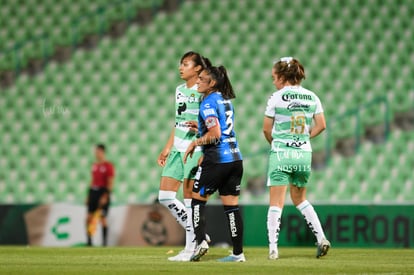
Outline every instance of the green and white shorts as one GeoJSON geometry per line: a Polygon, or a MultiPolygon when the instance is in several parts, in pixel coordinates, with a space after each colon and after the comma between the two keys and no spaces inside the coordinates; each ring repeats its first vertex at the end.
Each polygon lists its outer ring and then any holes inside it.
{"type": "Polygon", "coordinates": [[[187,158],[187,162],[185,165],[183,161],[184,157],[184,152],[171,151],[166,161],[166,164],[162,172],[162,177],[170,177],[182,182],[186,178],[191,179],[195,178],[196,169],[198,165],[198,159],[202,156],[202,152],[198,151],[194,152],[193,156],[187,158]]]}
{"type": "Polygon", "coordinates": [[[278,151],[278,152],[271,151],[269,155],[268,171],[267,186],[282,186],[292,184],[298,187],[305,187],[308,182],[310,176],[311,170],[312,152],[305,151],[301,150],[293,150],[278,151]]]}

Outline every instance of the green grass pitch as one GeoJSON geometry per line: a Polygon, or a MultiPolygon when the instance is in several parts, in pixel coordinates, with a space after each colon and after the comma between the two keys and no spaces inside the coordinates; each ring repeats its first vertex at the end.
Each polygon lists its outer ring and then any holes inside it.
{"type": "Polygon", "coordinates": [[[271,261],[267,260],[267,248],[245,248],[245,254],[248,262],[240,263],[219,263],[214,260],[228,255],[228,249],[218,248],[211,248],[207,255],[199,262],[176,263],[167,261],[167,257],[181,249],[176,247],[86,248],[49,248],[0,246],[0,274],[136,274],[212,274],[216,275],[223,274],[414,274],[414,249],[331,249],[326,257],[319,259],[315,258],[315,248],[279,248],[280,260],[271,261]]]}

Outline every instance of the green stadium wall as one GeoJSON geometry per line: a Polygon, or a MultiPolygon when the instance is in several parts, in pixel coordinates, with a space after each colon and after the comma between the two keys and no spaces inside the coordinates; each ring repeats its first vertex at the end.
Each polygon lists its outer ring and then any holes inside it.
{"type": "MultiPolygon", "coordinates": [[[[331,242],[333,247],[387,247],[391,248],[402,247],[414,247],[414,205],[314,205],[315,209],[319,216],[327,237],[331,242]]],[[[281,228],[279,239],[279,246],[310,246],[315,242],[315,238],[307,226],[299,211],[293,206],[287,206],[283,209],[281,228]]],[[[267,231],[266,226],[267,206],[248,205],[243,208],[246,227],[245,232],[245,244],[248,246],[262,246],[267,245],[267,231]]]]}
{"type": "MultiPolygon", "coordinates": [[[[396,248],[414,248],[414,205],[315,205],[326,234],[333,247],[373,247],[396,248]]],[[[84,207],[80,205],[63,204],[41,205],[0,205],[0,245],[78,246],[84,245],[84,207]],[[43,223],[42,230],[38,229],[39,223],[43,223]],[[39,241],[30,241],[34,239],[39,241]]],[[[166,209],[159,205],[128,205],[114,206],[108,218],[114,221],[118,221],[117,230],[113,230],[110,244],[122,246],[129,245],[182,245],[184,240],[184,231],[175,222],[166,209]],[[179,235],[174,240],[169,237],[179,235]]],[[[315,239],[306,225],[303,218],[293,205],[289,205],[284,208],[278,246],[314,246],[315,239]]],[[[244,217],[245,231],[244,242],[246,246],[267,246],[267,232],[266,227],[267,205],[245,205],[240,208],[244,217]]],[[[224,245],[230,243],[226,222],[221,205],[208,205],[207,210],[207,230],[213,241],[213,245],[224,245]]]]}

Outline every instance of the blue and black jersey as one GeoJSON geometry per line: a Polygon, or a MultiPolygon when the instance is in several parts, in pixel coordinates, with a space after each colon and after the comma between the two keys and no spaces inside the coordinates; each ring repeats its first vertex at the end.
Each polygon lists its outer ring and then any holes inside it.
{"type": "Polygon", "coordinates": [[[200,136],[204,136],[207,132],[208,118],[215,117],[219,121],[221,133],[220,139],[213,143],[203,146],[204,159],[216,163],[227,163],[242,160],[242,158],[234,130],[234,111],[233,106],[230,100],[227,100],[222,97],[221,93],[217,92],[213,92],[203,99],[200,105],[199,118],[199,130],[200,136]]]}

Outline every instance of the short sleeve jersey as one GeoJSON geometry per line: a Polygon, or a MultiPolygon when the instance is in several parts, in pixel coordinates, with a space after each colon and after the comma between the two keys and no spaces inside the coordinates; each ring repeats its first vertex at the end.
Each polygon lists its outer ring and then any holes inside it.
{"type": "Polygon", "coordinates": [[[203,146],[204,159],[216,163],[227,163],[242,160],[242,156],[239,148],[234,129],[234,111],[233,106],[230,100],[227,100],[222,97],[221,93],[217,92],[213,92],[203,99],[200,105],[199,122],[199,132],[201,136],[206,134],[213,118],[217,119],[220,125],[221,137],[214,143],[203,146]]]}
{"type": "Polygon", "coordinates": [[[300,86],[287,86],[277,91],[269,98],[265,114],[268,117],[274,118],[274,122],[272,132],[272,151],[283,151],[291,149],[300,149],[306,151],[312,151],[310,140],[310,128],[314,114],[323,113],[323,109],[320,100],[315,93],[300,86]]]}
{"type": "Polygon", "coordinates": [[[187,88],[185,83],[176,88],[175,101],[176,112],[175,119],[175,125],[174,148],[175,150],[181,152],[185,152],[192,141],[196,139],[196,133],[189,130],[188,125],[187,127],[186,122],[191,121],[197,121],[199,112],[200,96],[197,91],[197,84],[190,88],[187,88]]]}
{"type": "Polygon", "coordinates": [[[115,170],[113,164],[110,162],[106,161],[102,163],[94,163],[92,167],[92,187],[105,188],[109,187],[108,186],[109,180],[110,178],[115,176],[115,170]]]}

